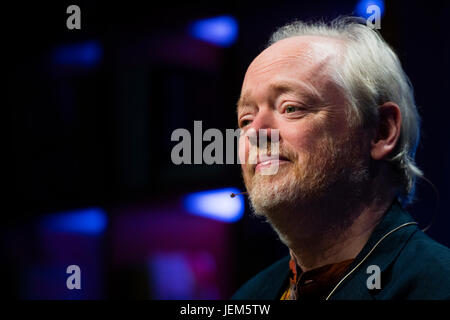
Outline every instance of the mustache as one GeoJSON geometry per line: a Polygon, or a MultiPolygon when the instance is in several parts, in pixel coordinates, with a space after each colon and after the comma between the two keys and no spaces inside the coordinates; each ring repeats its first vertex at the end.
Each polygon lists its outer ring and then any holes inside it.
{"type": "MultiPolygon", "coordinates": [[[[258,155],[262,155],[263,157],[268,156],[274,156],[278,158],[278,159],[285,160],[292,162],[297,162],[298,160],[298,153],[294,151],[290,148],[280,144],[278,152],[274,154],[272,153],[271,152],[270,144],[268,144],[267,147],[263,148],[257,148],[256,151],[258,155]]],[[[249,161],[246,161],[245,167],[246,171],[250,171],[253,172],[255,171],[256,164],[252,163],[249,163],[249,161]]]]}
{"type": "MultiPolygon", "coordinates": [[[[278,156],[279,159],[285,159],[289,161],[296,161],[298,157],[298,153],[293,150],[285,145],[280,143],[278,149],[279,147],[278,153],[273,155],[278,156]]],[[[269,141],[266,148],[259,148],[257,149],[258,153],[262,152],[261,154],[272,156],[271,152],[271,148],[270,141],[269,141]]]]}

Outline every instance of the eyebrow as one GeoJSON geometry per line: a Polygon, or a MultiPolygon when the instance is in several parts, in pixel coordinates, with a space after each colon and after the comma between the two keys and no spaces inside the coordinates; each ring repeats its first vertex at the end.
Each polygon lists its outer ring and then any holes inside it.
{"type": "MultiPolygon", "coordinates": [[[[312,85],[304,82],[296,81],[282,81],[274,83],[269,85],[269,91],[274,92],[279,95],[290,92],[301,93],[307,96],[316,100],[321,100],[321,95],[316,88],[312,85]]],[[[236,112],[238,113],[243,108],[251,104],[251,100],[248,94],[244,94],[244,95],[240,97],[237,103],[237,107],[236,112]]]]}

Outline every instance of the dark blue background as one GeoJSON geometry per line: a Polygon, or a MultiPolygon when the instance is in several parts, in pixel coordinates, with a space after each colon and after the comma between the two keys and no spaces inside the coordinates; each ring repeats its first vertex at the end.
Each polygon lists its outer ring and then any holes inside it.
{"type": "MultiPolygon", "coordinates": [[[[179,259],[193,270],[200,289],[209,294],[189,293],[186,298],[227,298],[248,278],[288,252],[267,224],[251,216],[247,207],[244,218],[233,224],[187,219],[176,205],[179,198],[188,192],[234,186],[244,190],[238,165],[173,165],[169,156],[174,143],[169,140],[175,128],[185,128],[192,132],[194,120],[203,120],[203,128],[236,128],[235,106],[246,67],[264,47],[271,32],[284,23],[297,19],[331,19],[339,15],[352,13],[358,1],[245,1],[145,4],[122,1],[116,3],[89,1],[14,4],[10,1],[2,4],[3,39],[6,91],[2,104],[8,126],[3,157],[8,160],[5,171],[1,234],[2,294],[15,298],[164,298],[155,281],[157,277],[143,256],[149,253],[158,261],[171,266],[179,259]],[[94,236],[56,234],[40,229],[39,222],[49,213],[91,207],[102,207],[108,220],[104,233],[94,236]],[[189,23],[195,20],[224,14],[233,15],[239,24],[238,40],[230,47],[222,48],[192,38],[187,31],[189,23]],[[70,294],[64,290],[65,270],[72,256],[82,262],[86,282],[85,291],[70,294]],[[58,62],[55,53],[61,47],[90,43],[90,62],[80,65],[58,62]],[[66,7],[74,2],[82,8],[82,30],[66,29],[66,7]],[[183,242],[196,237],[187,231],[195,229],[199,242],[183,242]],[[165,212],[173,213],[173,220],[164,221],[165,212]],[[150,227],[141,230],[132,221],[150,227]],[[168,209],[154,209],[174,204],[168,209]]],[[[417,153],[417,163],[439,192],[440,202],[429,184],[419,180],[417,188],[418,202],[409,210],[424,228],[436,213],[436,219],[428,235],[450,247],[449,189],[450,185],[449,120],[450,67],[449,6],[446,1],[413,2],[405,1],[387,1],[380,32],[396,51],[415,88],[415,97],[423,121],[421,141],[417,153]]]]}

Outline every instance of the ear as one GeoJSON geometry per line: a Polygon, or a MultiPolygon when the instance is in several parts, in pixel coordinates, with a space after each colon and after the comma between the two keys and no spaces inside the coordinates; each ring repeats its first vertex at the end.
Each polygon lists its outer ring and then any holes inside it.
{"type": "Polygon", "coordinates": [[[371,142],[371,155],[373,159],[378,160],[386,158],[394,149],[400,136],[401,126],[401,121],[402,121],[400,109],[398,105],[392,102],[388,102],[378,107],[379,119],[378,125],[375,132],[376,133],[371,142]]]}

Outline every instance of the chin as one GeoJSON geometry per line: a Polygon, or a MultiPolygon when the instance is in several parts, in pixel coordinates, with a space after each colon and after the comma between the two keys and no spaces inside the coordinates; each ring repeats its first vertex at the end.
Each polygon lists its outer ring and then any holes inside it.
{"type": "Polygon", "coordinates": [[[250,199],[253,210],[257,215],[270,216],[271,214],[287,208],[293,205],[297,198],[298,194],[296,190],[298,189],[298,181],[291,174],[286,174],[282,176],[254,176],[252,188],[249,194],[250,199]]]}

